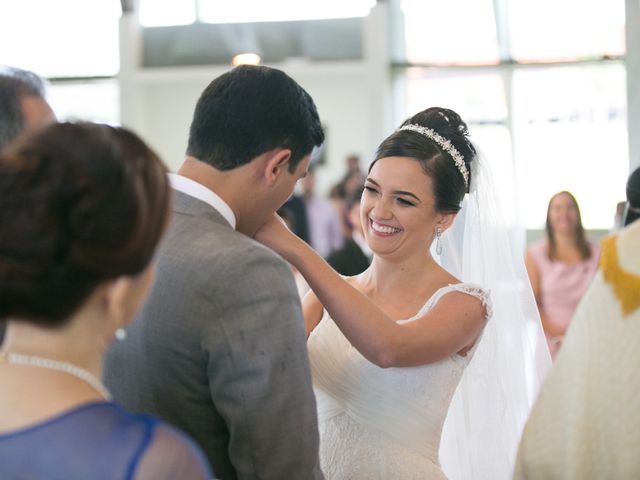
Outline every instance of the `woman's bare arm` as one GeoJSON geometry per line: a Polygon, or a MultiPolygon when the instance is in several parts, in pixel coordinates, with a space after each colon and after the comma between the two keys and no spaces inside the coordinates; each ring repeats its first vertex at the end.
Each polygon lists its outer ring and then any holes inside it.
{"type": "MultiPolygon", "coordinates": [[[[279,253],[302,273],[320,302],[328,311],[334,321],[357,350],[371,362],[383,367],[412,366],[430,363],[464,350],[476,340],[485,323],[485,310],[479,300],[466,294],[456,292],[448,294],[425,316],[408,323],[398,324],[369,299],[341,277],[314,251],[303,241],[294,235],[277,219],[267,223],[256,235],[257,239],[279,253]]],[[[310,326],[314,326],[312,320],[318,320],[317,314],[310,316],[310,326]]]]}

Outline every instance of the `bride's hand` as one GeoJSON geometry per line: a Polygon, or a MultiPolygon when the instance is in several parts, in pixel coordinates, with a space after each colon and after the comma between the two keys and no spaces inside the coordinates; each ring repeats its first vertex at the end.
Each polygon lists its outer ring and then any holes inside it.
{"type": "Polygon", "coordinates": [[[254,237],[259,242],[275,251],[285,258],[287,258],[287,251],[299,238],[289,230],[284,221],[279,215],[274,214],[268,221],[259,228],[254,237]]]}

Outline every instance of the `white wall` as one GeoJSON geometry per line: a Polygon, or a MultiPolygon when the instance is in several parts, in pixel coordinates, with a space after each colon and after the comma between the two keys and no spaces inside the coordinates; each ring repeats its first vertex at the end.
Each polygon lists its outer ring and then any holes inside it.
{"type": "MultiPolygon", "coordinates": [[[[365,69],[361,65],[325,66],[296,66],[278,65],[306,89],[314,99],[327,134],[326,147],[327,166],[319,170],[317,175],[319,191],[324,191],[341,176],[344,170],[344,157],[353,152],[368,158],[373,148],[368,143],[368,110],[371,104],[367,100],[366,80],[364,76],[365,69]]],[[[140,111],[133,119],[123,114],[123,124],[133,128],[155,148],[173,170],[183,161],[189,127],[195,104],[201,92],[211,80],[227,69],[182,69],[174,71],[146,71],[135,74],[133,99],[140,111]]],[[[134,107],[130,104],[122,107],[128,110],[134,107]]]]}
{"type": "MultiPolygon", "coordinates": [[[[294,61],[271,66],[282,69],[304,87],[314,99],[327,134],[325,149],[326,165],[316,173],[318,193],[325,193],[346,172],[345,157],[352,153],[360,154],[365,169],[378,143],[389,133],[392,124],[390,102],[391,91],[386,50],[387,39],[385,6],[378,6],[367,19],[365,34],[365,60],[357,62],[309,63],[302,61],[294,61]]],[[[121,111],[122,123],[136,131],[155,148],[171,169],[176,169],[183,160],[190,122],[195,104],[201,92],[211,80],[228,70],[232,66],[143,69],[139,67],[139,27],[135,19],[124,16],[121,22],[121,45],[126,46],[121,52],[121,72],[119,77],[121,89],[121,111]]]]}
{"type": "Polygon", "coordinates": [[[375,146],[370,145],[368,135],[372,124],[371,103],[368,97],[366,70],[361,64],[350,67],[343,66],[331,71],[326,70],[313,73],[308,70],[301,70],[289,72],[292,77],[306,89],[313,98],[326,131],[325,154],[326,162],[325,166],[316,171],[316,188],[319,193],[326,193],[330,187],[342,177],[346,170],[345,157],[353,152],[361,156],[363,163],[367,163],[375,146]]]}

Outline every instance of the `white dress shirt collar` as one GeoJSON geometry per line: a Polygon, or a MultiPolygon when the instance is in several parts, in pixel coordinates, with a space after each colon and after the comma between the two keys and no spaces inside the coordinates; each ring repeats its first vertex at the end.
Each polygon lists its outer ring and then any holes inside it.
{"type": "Polygon", "coordinates": [[[236,218],[234,213],[227,203],[213,191],[201,184],[191,179],[177,174],[169,173],[168,176],[172,188],[192,197],[202,201],[208,204],[221,214],[234,230],[236,227],[236,218]]]}

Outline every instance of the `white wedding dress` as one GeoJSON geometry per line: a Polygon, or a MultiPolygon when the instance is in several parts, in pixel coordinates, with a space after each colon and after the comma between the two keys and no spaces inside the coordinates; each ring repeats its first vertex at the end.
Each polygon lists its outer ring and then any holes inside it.
{"type": "MultiPolygon", "coordinates": [[[[308,346],[318,410],[320,437],[320,458],[322,470],[328,480],[360,479],[364,480],[387,479],[445,479],[438,457],[441,434],[450,403],[461,377],[475,350],[475,345],[464,357],[456,354],[433,364],[406,368],[381,368],[368,361],[352,346],[326,312],[310,336],[308,346]]],[[[440,288],[411,319],[398,321],[404,323],[412,321],[424,314],[449,292],[462,292],[481,299],[487,311],[487,316],[492,315],[488,294],[478,286],[466,282],[440,288]]]]}

